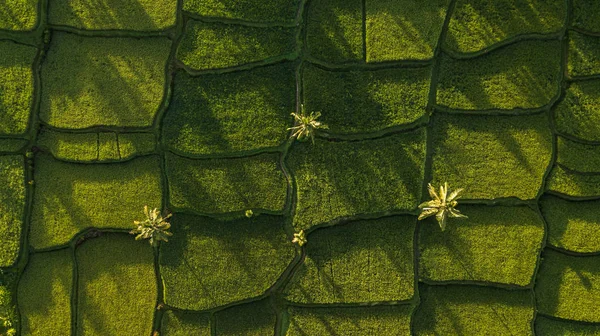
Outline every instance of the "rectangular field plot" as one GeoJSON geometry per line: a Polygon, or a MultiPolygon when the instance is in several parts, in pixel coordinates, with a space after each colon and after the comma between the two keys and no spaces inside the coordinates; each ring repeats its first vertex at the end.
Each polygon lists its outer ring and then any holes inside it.
{"type": "Polygon", "coordinates": [[[173,206],[201,213],[223,213],[253,209],[265,209],[271,211],[279,211],[283,209],[286,198],[287,183],[278,163],[278,154],[262,154],[252,157],[229,159],[212,159],[194,160],[167,154],[167,175],[169,183],[170,201],[173,206]]]}
{"type": "Polygon", "coordinates": [[[411,317],[413,306],[409,305],[397,305],[393,306],[355,307],[333,308],[311,308],[289,307],[289,324],[286,336],[325,335],[342,335],[365,336],[379,335],[402,336],[407,336],[411,335],[410,329],[411,317]]]}
{"type": "Polygon", "coordinates": [[[21,315],[21,335],[71,335],[71,300],[73,281],[73,258],[71,249],[62,249],[50,252],[36,253],[31,255],[27,266],[19,282],[17,298],[21,315]]]}
{"type": "Polygon", "coordinates": [[[188,336],[192,335],[199,336],[211,336],[210,313],[199,313],[191,311],[168,311],[163,314],[161,325],[161,336],[188,336]]]}
{"type": "Polygon", "coordinates": [[[21,234],[23,223],[25,208],[25,166],[24,157],[13,155],[8,156],[0,156],[0,267],[7,267],[12,266],[17,259],[21,245],[21,234]]]}
{"type": "Polygon", "coordinates": [[[126,234],[105,234],[100,237],[88,240],[78,247],[76,251],[76,257],[78,270],[77,325],[77,335],[150,335],[153,323],[153,317],[157,299],[157,283],[155,274],[153,250],[146,241],[136,241],[126,234]]]}
{"type": "Polygon", "coordinates": [[[544,224],[537,211],[525,206],[516,207],[460,205],[460,211],[469,218],[451,220],[443,233],[433,218],[423,222],[419,236],[420,258],[420,278],[436,281],[479,281],[526,286],[532,283],[534,274],[544,235],[544,224]]]}
{"type": "Polygon", "coordinates": [[[587,81],[571,83],[566,92],[564,99],[559,103],[554,112],[556,127],[559,132],[574,136],[580,139],[591,141],[600,141],[600,79],[595,79],[587,81]]]}
{"type": "Polygon", "coordinates": [[[410,132],[378,139],[353,142],[333,142],[317,140],[314,145],[307,143],[295,145],[289,155],[288,162],[290,169],[294,175],[297,188],[297,205],[293,225],[298,229],[304,229],[344,217],[379,212],[415,209],[421,196],[421,189],[424,171],[425,147],[425,133],[423,129],[410,132]]]}
{"type": "Polygon", "coordinates": [[[600,145],[583,144],[583,143],[573,141],[560,136],[557,139],[557,155],[556,159],[558,163],[572,170],[584,173],[600,172],[600,145]]]}
{"type": "Polygon", "coordinates": [[[305,66],[303,77],[304,103],[307,112],[312,111],[319,111],[323,114],[319,120],[328,126],[331,133],[355,133],[379,131],[392,126],[407,124],[415,121],[426,114],[426,108],[428,100],[431,72],[431,67],[399,69],[400,68],[371,71],[328,71],[315,66],[305,66]]]}
{"type": "Polygon", "coordinates": [[[168,246],[161,248],[160,259],[161,274],[165,288],[165,300],[167,304],[180,309],[199,310],[209,309],[260,296],[276,282],[292,260],[294,253],[294,248],[290,238],[286,236],[282,225],[283,217],[262,215],[248,219],[239,219],[231,221],[221,221],[205,217],[176,214],[171,222],[173,235],[169,240],[168,246]]]}
{"type": "Polygon", "coordinates": [[[3,30],[26,31],[33,30],[39,21],[38,12],[40,6],[41,0],[14,0],[10,1],[2,1],[2,10],[0,10],[0,29],[3,30]]]}
{"type": "Polygon", "coordinates": [[[303,264],[297,271],[286,291],[286,299],[293,302],[305,304],[358,303],[390,301],[403,301],[411,299],[414,293],[413,240],[416,219],[412,216],[395,216],[382,219],[358,221],[321,229],[310,233],[307,238],[306,255],[303,264]]]}
{"type": "Polygon", "coordinates": [[[581,34],[575,31],[569,31],[568,67],[569,75],[572,76],[587,76],[600,74],[600,36],[592,36],[581,34]]]}
{"type": "Polygon", "coordinates": [[[143,220],[143,209],[146,204],[151,208],[161,208],[162,198],[159,158],[155,156],[140,158],[123,163],[97,164],[87,164],[67,163],[53,159],[43,154],[36,157],[34,205],[32,212],[30,235],[30,243],[34,248],[39,249],[66,244],[79,232],[87,228],[115,228],[134,229],[133,220],[143,220]]]}
{"type": "Polygon", "coordinates": [[[600,196],[600,174],[584,174],[574,171],[568,169],[559,165],[554,166],[547,179],[546,189],[552,191],[560,193],[568,196],[579,197],[593,197],[600,196]]]}
{"type": "Polygon", "coordinates": [[[414,319],[414,335],[533,335],[532,322],[534,316],[534,307],[533,296],[529,290],[520,291],[478,286],[460,286],[456,285],[442,286],[434,286],[420,285],[421,303],[416,312],[414,319]]]}

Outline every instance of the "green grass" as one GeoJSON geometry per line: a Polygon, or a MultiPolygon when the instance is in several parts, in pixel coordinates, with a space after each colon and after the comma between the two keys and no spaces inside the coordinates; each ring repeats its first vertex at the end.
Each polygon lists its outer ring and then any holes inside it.
{"type": "Polygon", "coordinates": [[[573,15],[572,24],[577,27],[582,28],[586,30],[596,32],[600,32],[600,21],[598,21],[598,17],[600,17],[600,3],[596,1],[580,0],[573,0],[573,15]]]}
{"type": "Polygon", "coordinates": [[[161,336],[187,336],[191,335],[202,336],[211,336],[210,314],[206,313],[200,313],[192,311],[168,311],[163,314],[161,325],[161,336]]]}
{"type": "Polygon", "coordinates": [[[298,269],[286,292],[286,300],[307,304],[356,303],[410,300],[414,295],[413,240],[416,220],[412,215],[374,220],[360,221],[319,230],[307,235],[306,255],[302,267],[298,269]]]}
{"type": "Polygon", "coordinates": [[[285,235],[282,225],[283,217],[263,215],[247,219],[240,219],[226,222],[204,217],[198,217],[177,213],[172,220],[172,228],[173,235],[161,250],[160,258],[161,272],[165,289],[165,300],[167,304],[182,309],[200,310],[213,308],[262,295],[269,288],[275,283],[291,261],[294,255],[294,248],[290,238],[285,235]]]}
{"type": "Polygon", "coordinates": [[[532,282],[544,235],[544,223],[535,210],[524,206],[517,207],[461,205],[457,207],[470,218],[450,220],[446,229],[443,233],[433,218],[426,220],[420,227],[419,242],[420,254],[419,273],[422,278],[437,281],[479,281],[526,286],[532,282]]]}
{"type": "Polygon", "coordinates": [[[548,177],[547,182],[546,189],[564,194],[569,196],[580,197],[592,197],[600,195],[600,174],[587,175],[567,170],[560,166],[555,166],[548,177]]]}
{"type": "Polygon", "coordinates": [[[219,17],[229,19],[237,19],[247,21],[277,23],[290,23],[294,21],[300,0],[272,0],[268,1],[254,0],[183,0],[183,10],[189,12],[203,16],[210,17],[219,17]]]}
{"type": "Polygon", "coordinates": [[[445,43],[451,49],[462,53],[476,52],[508,39],[524,34],[557,32],[563,27],[567,10],[565,1],[559,0],[496,0],[492,1],[484,0],[458,0],[449,23],[448,34],[445,43]]]}
{"type": "Polygon", "coordinates": [[[366,62],[374,62],[404,60],[409,59],[413,60],[432,59],[435,50],[450,1],[446,0],[417,1],[407,0],[399,1],[395,0],[379,0],[375,1],[366,1],[366,62]]]}
{"type": "Polygon", "coordinates": [[[0,267],[6,267],[10,266],[16,261],[19,254],[25,206],[25,183],[24,160],[23,156],[10,155],[12,156],[0,156],[0,260],[0,267]]]}
{"type": "Polygon", "coordinates": [[[34,204],[31,222],[29,242],[36,250],[66,244],[76,234],[87,227],[134,229],[133,220],[143,220],[143,208],[146,204],[151,208],[161,208],[162,198],[160,169],[158,157],[155,156],[137,159],[124,163],[85,165],[58,161],[46,155],[38,155],[36,159],[34,204]]]}
{"type": "Polygon", "coordinates": [[[600,74],[600,37],[590,36],[581,34],[574,31],[569,31],[569,38],[568,69],[570,76],[578,76],[595,75],[600,74]]]}
{"type": "Polygon", "coordinates": [[[52,35],[52,41],[41,71],[43,86],[41,96],[40,119],[54,127],[78,129],[99,125],[129,127],[144,127],[151,126],[162,101],[165,82],[165,67],[170,51],[171,40],[161,37],[140,39],[119,37],[83,37],[68,33],[57,32],[52,35]]]}
{"type": "Polygon", "coordinates": [[[600,336],[600,325],[590,325],[567,321],[561,321],[554,319],[547,318],[542,316],[537,316],[535,324],[536,335],[553,335],[576,336],[600,336]]]}
{"type": "Polygon", "coordinates": [[[49,0],[48,20],[50,24],[68,26],[88,30],[105,30],[118,29],[142,31],[157,31],[175,26],[176,20],[177,0],[134,0],[130,1],[114,0],[91,1],[87,0],[49,0]]]}
{"type": "Polygon", "coordinates": [[[267,28],[252,27],[214,22],[210,23],[189,20],[186,25],[186,30],[177,52],[177,58],[190,68],[198,70],[232,67],[254,62],[265,60],[294,52],[296,44],[294,28],[273,27],[267,28]]]}
{"type": "Polygon", "coordinates": [[[557,162],[571,169],[581,172],[600,172],[600,150],[600,146],[596,145],[590,145],[577,142],[559,136],[557,139],[557,162]]]}
{"type": "Polygon", "coordinates": [[[86,162],[120,160],[126,160],[138,155],[143,155],[152,153],[155,149],[155,135],[151,133],[121,133],[119,134],[111,132],[91,133],[74,133],[58,132],[50,130],[44,130],[38,135],[37,142],[37,146],[48,151],[56,158],[61,160],[86,162]]]}
{"type": "MultiPolygon", "coordinates": [[[[33,107],[34,77],[32,68],[37,49],[19,44],[9,41],[0,41],[0,92],[3,92],[0,96],[0,134],[21,134],[26,131],[29,123],[30,113],[33,107]]],[[[3,14],[3,10],[0,8],[0,18],[3,14]]]]}
{"type": "Polygon", "coordinates": [[[261,301],[232,307],[216,313],[216,334],[220,336],[236,336],[240,335],[249,336],[257,336],[270,335],[274,334],[276,322],[276,313],[270,305],[269,299],[266,299],[261,301]]]}
{"type": "Polygon", "coordinates": [[[9,152],[13,153],[18,152],[28,144],[28,140],[22,139],[10,138],[6,138],[4,139],[0,139],[0,152],[9,152]]]}
{"type": "Polygon", "coordinates": [[[335,63],[352,62],[361,61],[365,57],[363,49],[363,26],[362,5],[361,0],[322,0],[311,2],[308,8],[308,13],[306,21],[306,46],[309,55],[322,60],[335,63]]]}
{"type": "Polygon", "coordinates": [[[399,68],[371,71],[352,71],[344,72],[324,70],[315,66],[306,66],[303,75],[304,103],[307,111],[321,111],[323,115],[319,120],[329,126],[329,131],[336,133],[374,132],[389,127],[413,122],[427,113],[426,108],[428,102],[431,68],[399,68]]]}
{"type": "Polygon", "coordinates": [[[293,225],[298,229],[305,229],[340,218],[362,214],[400,210],[414,210],[421,198],[421,188],[424,171],[425,147],[425,132],[423,128],[413,132],[390,136],[379,139],[354,142],[333,142],[317,140],[314,145],[310,143],[296,143],[287,159],[289,168],[294,175],[297,188],[297,202],[293,225]]]}
{"type": "Polygon", "coordinates": [[[19,318],[16,303],[16,298],[15,294],[18,277],[17,271],[3,271],[0,274],[0,318],[4,320],[0,326],[0,334],[4,335],[12,329],[16,331],[17,325],[19,322],[19,318]]]}
{"type": "Polygon", "coordinates": [[[182,71],[176,73],[173,97],[163,123],[164,142],[177,151],[193,154],[216,154],[254,150],[262,148],[278,146],[285,141],[293,122],[290,113],[295,110],[295,75],[292,63],[284,63],[276,65],[263,67],[251,70],[217,75],[207,75],[199,77],[192,77],[182,71]]]}
{"type": "Polygon", "coordinates": [[[286,335],[291,336],[320,335],[341,335],[364,336],[380,335],[393,336],[407,336],[411,335],[410,328],[410,324],[413,307],[409,305],[397,305],[393,306],[355,307],[333,308],[313,308],[289,307],[289,328],[286,335]]]}
{"type": "Polygon", "coordinates": [[[440,75],[437,96],[437,103],[455,109],[478,110],[495,109],[538,108],[550,103],[559,93],[560,67],[560,45],[558,41],[522,41],[472,59],[456,60],[445,54],[441,55],[440,75]]]}
{"type": "Polygon", "coordinates": [[[40,0],[6,0],[2,2],[2,8],[0,11],[0,29],[7,30],[24,31],[33,30],[38,22],[38,5],[40,0]]]}
{"type": "Polygon", "coordinates": [[[85,242],[77,248],[76,253],[78,271],[77,324],[77,335],[149,335],[152,329],[152,323],[157,297],[157,287],[155,275],[153,250],[146,241],[136,241],[129,234],[106,234],[102,236],[85,242]]]}
{"type": "Polygon", "coordinates": [[[518,291],[479,286],[432,286],[420,285],[421,304],[417,309],[414,319],[414,335],[529,335],[533,333],[531,322],[534,317],[534,304],[532,294],[528,291],[518,291]]]}
{"type": "Polygon", "coordinates": [[[565,319],[588,322],[600,322],[600,314],[598,314],[598,303],[600,299],[600,257],[582,257],[568,256],[552,250],[545,249],[543,259],[537,278],[535,290],[538,312],[565,319]]]}
{"type": "Polygon", "coordinates": [[[570,84],[565,97],[556,108],[555,113],[557,131],[577,137],[584,140],[595,141],[600,141],[600,113],[598,113],[598,107],[600,104],[600,80],[588,80],[590,81],[575,82],[570,84]]]}
{"type": "Polygon", "coordinates": [[[279,159],[277,154],[262,154],[246,158],[193,160],[173,155],[167,154],[167,175],[169,183],[170,202],[174,207],[189,209],[202,213],[222,213],[252,209],[265,209],[271,211],[283,211],[286,199],[287,182],[278,164],[279,159]]]}
{"type": "Polygon", "coordinates": [[[69,335],[71,331],[71,297],[73,282],[73,270],[72,249],[63,249],[56,251],[32,254],[25,270],[19,282],[18,293],[17,297],[21,316],[21,335],[69,335]]]}
{"type": "Polygon", "coordinates": [[[542,185],[544,174],[551,160],[552,140],[548,119],[546,113],[529,116],[496,116],[440,114],[434,116],[432,147],[432,156],[433,185],[448,182],[450,188],[465,188],[464,198],[477,198],[490,199],[504,197],[517,197],[523,199],[534,199],[542,185]]]}
{"type": "Polygon", "coordinates": [[[600,252],[600,220],[598,220],[597,211],[600,201],[581,201],[577,202],[564,200],[560,198],[550,195],[546,195],[540,199],[541,208],[548,225],[548,243],[557,247],[576,252],[586,253],[593,252],[600,252]]]}

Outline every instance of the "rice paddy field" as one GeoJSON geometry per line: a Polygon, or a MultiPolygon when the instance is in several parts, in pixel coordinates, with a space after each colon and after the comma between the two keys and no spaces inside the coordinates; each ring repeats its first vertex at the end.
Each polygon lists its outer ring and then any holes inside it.
{"type": "Polygon", "coordinates": [[[600,335],[600,1],[578,0],[0,0],[0,335],[161,335],[259,336],[382,335],[600,335]],[[430,200],[427,185],[447,182],[451,189],[465,188],[457,208],[469,218],[450,219],[444,232],[433,217],[418,221],[420,203],[430,200]],[[169,241],[154,246],[129,234],[136,220],[144,220],[144,205],[172,214],[169,241]],[[290,130],[302,104],[307,112],[320,111],[323,125],[313,141],[295,141],[290,130]],[[291,240],[303,229],[308,243],[300,247],[291,240]]]}

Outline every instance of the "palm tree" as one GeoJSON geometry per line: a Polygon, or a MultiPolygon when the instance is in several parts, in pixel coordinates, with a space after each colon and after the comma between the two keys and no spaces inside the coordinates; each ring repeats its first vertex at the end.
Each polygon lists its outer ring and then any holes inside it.
{"type": "Polygon", "coordinates": [[[459,195],[464,189],[461,188],[457,189],[447,196],[448,190],[448,184],[446,183],[442,186],[440,186],[440,195],[437,194],[433,186],[429,182],[428,186],[428,190],[432,200],[424,202],[418,206],[422,211],[417,220],[421,220],[430,216],[436,215],[436,218],[443,232],[445,230],[448,217],[459,218],[466,218],[468,217],[462,214],[455,208],[458,204],[456,200],[460,197],[459,195]]]}

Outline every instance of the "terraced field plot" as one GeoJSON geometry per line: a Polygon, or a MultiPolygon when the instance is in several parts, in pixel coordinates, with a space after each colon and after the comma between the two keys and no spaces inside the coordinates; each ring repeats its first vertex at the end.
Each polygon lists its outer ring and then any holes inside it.
{"type": "Polygon", "coordinates": [[[0,5],[0,335],[277,335],[600,335],[600,2],[583,0],[116,0],[8,0],[0,5]],[[433,217],[419,222],[419,203],[428,200],[427,183],[465,189],[457,207],[469,218],[451,220],[443,232],[433,217]],[[154,247],[129,235],[134,220],[142,220],[144,204],[172,214],[169,241],[154,247]],[[294,141],[288,129],[296,124],[290,113],[303,111],[321,113],[319,120],[329,127],[319,130],[314,141],[294,141]],[[303,229],[308,243],[296,246],[291,239],[303,229]]]}

